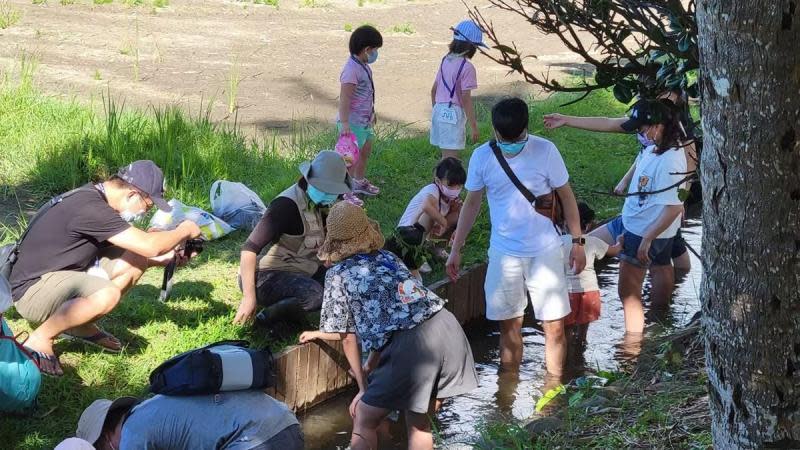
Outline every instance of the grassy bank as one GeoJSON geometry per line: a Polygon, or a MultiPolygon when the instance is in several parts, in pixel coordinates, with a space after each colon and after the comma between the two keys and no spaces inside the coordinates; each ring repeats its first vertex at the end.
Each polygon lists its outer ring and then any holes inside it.
{"type": "MultiPolygon", "coordinates": [[[[267,201],[297,179],[297,163],[312,157],[317,150],[332,147],[334,137],[332,129],[314,130],[298,125],[290,137],[280,139],[268,135],[250,139],[232,128],[213,123],[205,111],[190,113],[171,108],[142,111],[124,110],[122,99],[86,103],[60,100],[43,95],[33,87],[32,69],[7,77],[0,88],[0,193],[6,205],[20,199],[23,209],[36,206],[49,196],[112,173],[118,167],[136,159],[152,159],[165,170],[169,196],[181,199],[185,203],[209,209],[208,189],[216,178],[244,182],[267,201]]],[[[151,269],[114,312],[102,321],[102,325],[128,345],[121,355],[110,355],[73,343],[59,342],[56,346],[66,373],[61,379],[45,379],[36,417],[0,419],[0,434],[9,448],[51,448],[61,439],[73,433],[80,411],[95,398],[145,394],[148,373],[168,356],[220,339],[244,338],[277,350],[287,342],[270,342],[260,330],[235,326],[231,323],[240,295],[235,283],[239,248],[246,235],[236,233],[210,244],[198,260],[178,272],[171,301],[163,305],[157,299],[162,271],[151,269]]],[[[588,194],[593,189],[609,189],[626,170],[636,149],[634,137],[602,135],[570,130],[542,133],[541,116],[570,98],[562,96],[532,104],[531,130],[555,141],[565,157],[577,195],[591,203],[602,217],[612,214],[620,207],[616,199],[588,194]]],[[[432,178],[431,171],[439,156],[426,137],[407,133],[401,125],[387,124],[378,127],[378,137],[368,175],[384,190],[381,196],[365,204],[370,216],[380,221],[384,232],[390,232],[412,195],[432,178]]],[[[585,101],[558,111],[583,115],[620,114],[625,110],[607,93],[598,93],[585,101]]],[[[484,213],[469,241],[465,264],[483,260],[490,230],[484,213]]],[[[21,227],[12,224],[1,229],[0,243],[15,239],[21,227]]],[[[30,330],[30,326],[12,311],[7,315],[15,332],[30,330]]],[[[482,137],[491,136],[486,105],[479,110],[482,137]]]]}
{"type": "Polygon", "coordinates": [[[711,449],[710,422],[702,338],[699,334],[699,320],[680,330],[646,341],[637,362],[615,373],[599,373],[609,381],[605,386],[590,382],[579,387],[572,383],[544,409],[540,416],[525,424],[517,422],[490,423],[483,426],[475,449],[486,450],[502,448],[511,450],[595,448],[600,449],[639,448],[711,449]]]}

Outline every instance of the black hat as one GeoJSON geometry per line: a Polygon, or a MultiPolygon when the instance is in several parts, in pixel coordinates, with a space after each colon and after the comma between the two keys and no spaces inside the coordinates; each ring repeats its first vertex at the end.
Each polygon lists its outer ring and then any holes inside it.
{"type": "Polygon", "coordinates": [[[631,107],[628,120],[621,124],[621,128],[627,132],[632,132],[637,131],[642,125],[652,125],[662,123],[665,118],[669,116],[669,107],[660,101],[654,100],[643,100],[638,101],[631,107]]]}
{"type": "Polygon", "coordinates": [[[150,197],[154,204],[161,210],[165,212],[171,212],[172,208],[163,197],[165,184],[162,170],[152,161],[148,160],[139,160],[119,169],[117,176],[118,177],[136,188],[150,197]]]}

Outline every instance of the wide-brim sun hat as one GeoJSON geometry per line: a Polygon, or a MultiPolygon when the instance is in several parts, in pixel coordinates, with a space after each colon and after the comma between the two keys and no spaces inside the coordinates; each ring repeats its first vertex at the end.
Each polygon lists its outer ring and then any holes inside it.
{"type": "Polygon", "coordinates": [[[454,40],[465,41],[477,46],[487,48],[487,45],[483,43],[482,36],[482,32],[480,26],[472,20],[467,19],[462,21],[452,28],[454,35],[454,40]]]}
{"type": "Polygon", "coordinates": [[[331,207],[326,223],[326,235],[325,240],[317,253],[320,260],[334,263],[356,254],[373,252],[383,248],[385,242],[378,223],[368,217],[363,209],[348,202],[341,201],[331,207]]]}
{"type": "Polygon", "coordinates": [[[313,161],[307,161],[300,164],[299,171],[308,183],[323,192],[336,195],[347,193],[352,191],[352,183],[344,160],[341,155],[334,151],[327,150],[323,150],[315,157],[313,161]]]}
{"type": "Polygon", "coordinates": [[[134,405],[140,401],[134,397],[120,397],[113,401],[106,399],[98,399],[88,406],[81,415],[78,424],[76,432],[76,437],[84,440],[92,444],[96,443],[102,433],[104,423],[109,412],[116,408],[134,405]]]}

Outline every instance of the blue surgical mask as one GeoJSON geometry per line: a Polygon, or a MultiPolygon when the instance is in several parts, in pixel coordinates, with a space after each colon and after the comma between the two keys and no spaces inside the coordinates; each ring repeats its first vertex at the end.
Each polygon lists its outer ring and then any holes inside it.
{"type": "Polygon", "coordinates": [[[307,193],[312,202],[318,205],[325,206],[329,206],[337,200],[338,196],[337,194],[332,194],[326,193],[320,190],[309,184],[307,188],[307,193]]]}
{"type": "Polygon", "coordinates": [[[368,58],[367,63],[369,64],[373,64],[378,58],[378,50],[376,49],[375,48],[372,52],[368,53],[368,58]]]}
{"type": "Polygon", "coordinates": [[[520,141],[512,142],[503,142],[498,140],[497,143],[498,147],[505,153],[511,155],[516,155],[520,153],[524,148],[528,140],[527,135],[526,138],[520,141]]]}
{"type": "Polygon", "coordinates": [[[655,144],[655,142],[648,137],[645,133],[640,132],[638,133],[637,134],[637,138],[639,142],[643,147],[647,147],[651,146],[655,144]]]}

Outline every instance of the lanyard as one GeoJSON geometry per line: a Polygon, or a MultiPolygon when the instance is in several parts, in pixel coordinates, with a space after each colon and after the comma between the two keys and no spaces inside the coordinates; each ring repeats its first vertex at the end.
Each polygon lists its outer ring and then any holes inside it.
{"type": "Polygon", "coordinates": [[[459,78],[463,68],[466,62],[466,58],[463,58],[459,68],[456,75],[452,88],[448,84],[444,77],[443,72],[443,65],[448,55],[446,55],[442,60],[440,64],[440,73],[441,79],[445,87],[449,93],[449,106],[447,107],[452,107],[452,100],[454,96],[459,78]]]}
{"type": "Polygon", "coordinates": [[[373,116],[375,109],[375,88],[374,83],[371,72],[367,66],[357,58],[351,54],[351,59],[357,63],[366,72],[372,91],[372,110],[373,116]]]}

